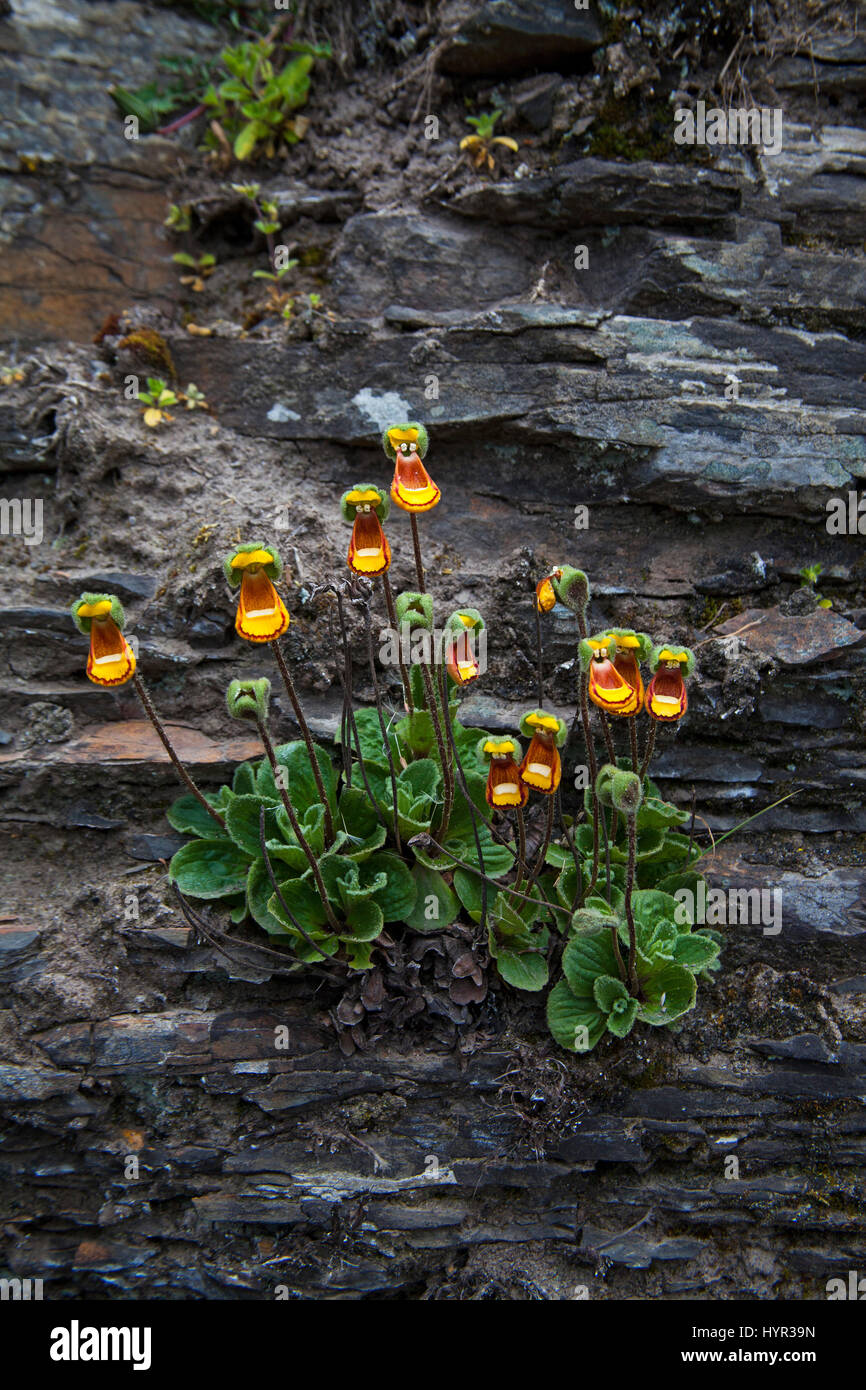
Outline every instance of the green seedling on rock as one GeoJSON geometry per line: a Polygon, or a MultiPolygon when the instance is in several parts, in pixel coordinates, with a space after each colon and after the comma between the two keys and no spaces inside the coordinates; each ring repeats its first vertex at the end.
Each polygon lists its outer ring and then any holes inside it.
{"type": "Polygon", "coordinates": [[[144,405],[143,417],[145,425],[150,428],[157,428],[160,424],[172,421],[174,417],[168,412],[168,407],[177,404],[179,397],[167,384],[164,380],[157,378],[147,378],[147,390],[138,393],[138,399],[144,405]]]}
{"type": "Polygon", "coordinates": [[[480,170],[486,164],[489,172],[493,173],[496,167],[495,148],[504,148],[516,153],[519,147],[514,138],[494,135],[496,125],[502,114],[502,110],[497,109],[474,117],[467,117],[466,122],[474,128],[474,133],[463,138],[460,142],[460,150],[468,154],[476,170],[480,170]]]}
{"type": "Polygon", "coordinates": [[[201,292],[204,288],[204,281],[212,275],[216,265],[216,259],[213,254],[207,253],[197,255],[187,252],[178,252],[173,255],[172,259],[174,263],[180,266],[189,268],[192,274],[180,276],[180,283],[191,287],[194,292],[201,292]]]}
{"type": "Polygon", "coordinates": [[[308,99],[314,60],[331,57],[330,47],[296,43],[276,43],[264,38],[226,47],[220,56],[220,65],[225,75],[207,88],[203,99],[212,121],[205,139],[208,148],[219,149],[223,143],[214,129],[215,124],[230,145],[234,158],[239,162],[273,157],[282,145],[292,145],[302,138],[309,125],[307,118],[296,114],[308,99]]]}

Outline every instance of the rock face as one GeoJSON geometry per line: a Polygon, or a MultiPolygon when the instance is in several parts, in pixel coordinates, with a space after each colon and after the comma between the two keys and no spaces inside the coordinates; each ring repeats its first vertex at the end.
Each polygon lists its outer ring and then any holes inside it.
{"type": "Polygon", "coordinates": [[[173,11],[151,12],[130,1],[64,6],[33,0],[17,0],[0,19],[0,166],[4,175],[0,206],[0,244],[3,248],[0,318],[11,337],[89,340],[106,316],[140,297],[157,306],[171,307],[176,283],[161,225],[165,215],[165,186],[177,164],[176,147],[161,137],[126,139],[121,113],[106,94],[112,80],[130,89],[152,80],[154,55],[180,51],[213,52],[214,31],[173,11]]]}
{"type": "MultiPolygon", "coordinates": [[[[0,627],[0,1107],[10,1142],[0,1148],[0,1271],[45,1278],[50,1295],[246,1297],[570,1297],[824,1298],[827,1278],[864,1265],[866,966],[863,534],[827,525],[833,498],[856,518],[865,477],[866,133],[854,122],[863,56],[857,35],[814,34],[810,60],[777,38],[772,73],[786,104],[781,154],[729,148],[700,160],[639,132],[624,159],[601,154],[592,131],[626,121],[630,90],[595,98],[600,83],[626,83],[634,30],[603,28],[597,9],[507,0],[445,6],[432,24],[417,7],[305,6],[316,37],[329,36],[342,70],[316,76],[308,137],[261,175],[298,264],[291,324],[263,305],[264,250],[235,179],[194,155],[201,128],[128,142],[104,87],[150,81],[155,53],[216,51],[225,36],[168,5],[14,2],[0,22],[3,91],[0,312],[14,378],[0,387],[0,469],[5,499],[44,502],[43,542],[3,533],[0,627]],[[766,920],[726,925],[723,961],[680,1034],[641,1035],[580,1060],[555,1049],[537,1003],[492,987],[484,1003],[453,1001],[453,940],[409,935],[399,946],[408,986],[402,995],[382,968],[356,998],[288,974],[249,927],[224,938],[218,913],[193,930],[166,889],[163,863],[178,845],[162,814],[177,791],[172,770],[129,688],[107,693],[85,682],[86,644],[67,616],[79,591],[112,589],[125,603],[151,692],[198,779],[215,788],[255,746],[224,713],[228,678],[272,674],[262,653],[237,640],[218,561],[241,536],[272,536],[287,560],[288,654],[316,737],[332,734],[340,707],[332,638],[311,593],[342,572],[348,537],[336,501],[358,479],[389,480],[378,433],[397,417],[426,420],[442,503],[421,521],[424,557],[438,612],[476,603],[489,622],[489,669],[464,708],[470,723],[509,733],[536,696],[533,582],[556,562],[578,562],[592,578],[591,629],[630,624],[697,649],[688,720],[660,734],[653,772],[664,795],[696,809],[710,883],[727,893],[768,894],[766,920]],[[119,337],[144,323],[158,328],[182,388],[193,381],[211,403],[151,432],[123,383],[155,369],[119,337]],[[169,199],[193,204],[195,251],[213,250],[218,266],[201,291],[179,287],[163,223],[169,199]],[[520,148],[482,175],[458,160],[468,100],[476,113],[497,106],[520,148]],[[91,341],[108,313],[129,314],[98,350],[91,341]],[[834,96],[805,120],[815,80],[834,96]],[[426,113],[438,115],[438,139],[421,133],[426,113]]],[[[544,621],[546,704],[569,720],[574,712],[576,619],[559,606],[544,621]]],[[[642,103],[685,80],[661,43],[634,91],[642,103]]],[[[391,514],[394,588],[416,584],[406,518],[391,514]]],[[[355,690],[372,699],[360,622],[353,629],[355,690]]],[[[282,739],[297,730],[275,684],[273,717],[282,739]]]]}
{"type": "Polygon", "coordinates": [[[602,40],[601,23],[593,0],[577,5],[570,0],[491,0],[485,4],[471,7],[471,11],[441,52],[437,63],[441,71],[463,77],[499,76],[541,67],[569,68],[599,45],[602,40]]]}

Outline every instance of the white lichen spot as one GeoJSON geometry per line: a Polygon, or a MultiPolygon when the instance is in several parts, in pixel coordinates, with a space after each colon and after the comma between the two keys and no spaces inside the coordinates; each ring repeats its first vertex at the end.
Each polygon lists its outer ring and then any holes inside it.
{"type": "Polygon", "coordinates": [[[267,413],[267,419],[274,422],[298,421],[302,418],[298,413],[290,409],[279,401],[267,413]]]}
{"type": "Polygon", "coordinates": [[[412,419],[412,408],[397,392],[376,393],[365,387],[352,398],[352,404],[381,430],[391,425],[412,419]]]}

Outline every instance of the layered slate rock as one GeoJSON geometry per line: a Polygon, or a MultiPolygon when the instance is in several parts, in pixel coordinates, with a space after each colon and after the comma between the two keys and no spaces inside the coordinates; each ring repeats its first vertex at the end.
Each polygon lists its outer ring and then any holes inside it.
{"type": "Polygon", "coordinates": [[[170,140],[151,135],[134,140],[125,138],[122,115],[106,91],[113,81],[131,90],[153,80],[157,55],[181,52],[212,53],[216,41],[215,30],[174,10],[150,10],[129,0],[72,6],[43,4],[41,0],[16,0],[0,19],[0,164],[4,175],[0,203],[0,245],[3,249],[0,279],[0,317],[22,339],[90,339],[103,320],[139,297],[168,310],[176,300],[176,277],[163,231],[166,183],[177,167],[177,149],[170,140]]]}
{"type": "Polygon", "coordinates": [[[459,25],[437,58],[440,71],[462,77],[501,76],[536,68],[571,68],[602,42],[602,29],[594,0],[575,5],[572,0],[488,0],[485,4],[454,7],[443,18],[459,25]]]}
{"type": "MultiPolygon", "coordinates": [[[[266,1297],[571,1297],[824,1298],[827,1278],[864,1265],[866,918],[862,537],[827,534],[826,500],[864,490],[866,136],[851,125],[785,123],[781,154],[728,150],[707,164],[584,158],[542,142],[574,71],[589,67],[599,32],[595,10],[508,0],[442,8],[437,96],[458,110],[441,161],[456,163],[465,99],[506,85],[526,165],[513,180],[458,172],[392,197],[391,165],[410,157],[418,126],[378,128],[404,76],[411,119],[420,70],[395,62],[396,37],[360,106],[355,141],[384,141],[376,175],[328,171],[328,131],[305,144],[271,186],[286,242],[310,236],[329,320],[305,337],[256,337],[213,296],[207,338],[190,335],[175,314],[175,278],[161,226],[180,147],[158,138],[127,143],[104,86],[149,80],[156,51],[204,51],[214,33],[172,9],[16,0],[0,26],[0,69],[14,115],[0,130],[8,186],[0,212],[4,317],[24,339],[77,339],[81,347],[43,347],[25,388],[2,393],[0,459],[6,496],[45,496],[48,563],[4,536],[5,609],[0,619],[0,1042],[2,1271],[46,1279],[47,1296],[266,1297]],[[690,642],[699,651],[687,722],[660,733],[654,773],[663,794],[697,811],[701,841],[737,829],[703,861],[715,888],[759,899],[756,920],[727,920],[722,964],[678,1035],[653,1032],[572,1060],[548,1040],[541,1011],[492,987],[488,1007],[454,1016],[427,985],[440,937],[417,938],[407,994],[428,1008],[393,1026],[380,976],[355,1045],[344,1026],[367,1009],[290,972],[262,935],[242,927],[228,944],[186,924],[166,890],[164,863],[179,845],[162,814],[180,788],[131,691],[101,692],[83,678],[86,644],[68,620],[69,599],[85,588],[121,595],[153,695],[199,782],[212,790],[256,747],[224,714],[227,679],[273,672],[235,633],[218,559],[242,530],[275,537],[289,565],[287,650],[314,734],[327,739],[340,715],[332,642],[309,594],[318,580],[341,574],[347,540],[335,499],[362,476],[388,481],[377,432],[396,417],[426,419],[441,506],[421,520],[425,560],[438,611],[477,601],[490,628],[490,668],[464,707],[470,722],[509,733],[536,698],[532,583],[548,565],[574,559],[593,579],[592,629],[623,622],[690,642]],[[93,361],[92,336],[105,314],[139,301],[164,330],[182,382],[196,381],[214,407],[153,435],[122,396],[123,362],[93,361]],[[803,567],[817,561],[832,610],[790,605],[803,567]],[[781,891],[781,932],[760,919],[761,894],[781,891]]],[[[243,201],[220,178],[194,193],[203,238],[228,238],[246,274],[262,264],[243,201]]],[[[780,91],[800,93],[818,77],[842,97],[859,87],[860,49],[824,44],[775,68],[780,91]]],[[[559,607],[544,622],[544,658],[552,710],[572,720],[577,622],[559,607]]],[[[405,517],[391,516],[395,588],[415,584],[405,517]]],[[[272,716],[280,739],[298,734],[275,681],[272,716]]],[[[355,690],[372,700],[361,634],[355,630],[355,690]]]]}

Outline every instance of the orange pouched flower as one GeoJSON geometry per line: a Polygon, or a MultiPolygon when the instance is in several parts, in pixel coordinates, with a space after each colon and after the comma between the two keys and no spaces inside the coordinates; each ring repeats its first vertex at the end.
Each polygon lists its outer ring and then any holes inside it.
{"type": "Polygon", "coordinates": [[[530,743],[519,767],[519,775],[526,785],[547,795],[552,795],[559,786],[562,771],[559,750],[566,740],[568,731],[565,722],[538,709],[529,712],[521,720],[520,728],[523,735],[530,738],[530,743]]]}
{"type": "Polygon", "coordinates": [[[90,636],[90,651],[86,668],[88,679],[101,686],[112,687],[124,685],[134,675],[136,668],[135,654],[123,634],[125,619],[122,605],[114,595],[84,593],[72,606],[72,617],[80,631],[90,636]]]}
{"type": "Polygon", "coordinates": [[[558,601],[554,586],[552,574],[544,577],[536,586],[536,608],[541,613],[548,613],[553,609],[558,601]]]}
{"type": "Polygon", "coordinates": [[[391,548],[380,524],[387,519],[390,509],[389,497],[380,489],[373,484],[359,484],[342,495],[341,501],[341,512],[344,520],[353,527],[347,557],[347,564],[356,574],[372,577],[385,573],[391,565],[391,548]]]}
{"type": "Polygon", "coordinates": [[[515,738],[508,738],[499,740],[485,736],[477,745],[479,757],[489,761],[486,795],[487,804],[495,809],[523,807],[528,799],[528,787],[521,777],[517,759],[521,758],[521,746],[515,738]]]}
{"type": "Polygon", "coordinates": [[[644,702],[644,686],[640,670],[640,662],[648,659],[652,649],[652,641],[648,635],[624,628],[611,628],[606,635],[608,639],[613,638],[616,644],[616,653],[613,659],[614,669],[637,693],[637,710],[641,709],[644,702]]]}
{"type": "Polygon", "coordinates": [[[270,642],[281,636],[289,625],[289,614],[272,581],[279,580],[282,573],[282,563],[276,550],[264,544],[251,544],[237,547],[224,561],[223,568],[229,584],[240,589],[235,625],[236,630],[241,637],[254,642],[270,642]]]}
{"type": "Polygon", "coordinates": [[[579,649],[581,668],[588,676],[588,694],[593,703],[606,713],[618,716],[632,716],[641,708],[641,693],[616,667],[617,643],[613,636],[607,634],[581,641],[579,649]]]}
{"type": "Polygon", "coordinates": [[[662,722],[677,722],[687,712],[688,700],[684,677],[690,675],[694,669],[695,657],[690,649],[669,644],[662,644],[653,648],[650,663],[655,674],[646,689],[645,706],[648,713],[654,720],[662,722]]]}
{"type": "Polygon", "coordinates": [[[464,686],[476,680],[486,666],[486,636],[484,620],[477,609],[456,610],[447,620],[444,632],[444,650],[447,673],[457,686],[464,686]]]}
{"type": "Polygon", "coordinates": [[[413,513],[427,512],[437,505],[441,495],[440,490],[430,477],[422,461],[427,452],[429,441],[427,430],[416,421],[388,428],[383,435],[383,445],[386,455],[396,464],[390,492],[391,500],[403,510],[413,513]]]}

